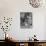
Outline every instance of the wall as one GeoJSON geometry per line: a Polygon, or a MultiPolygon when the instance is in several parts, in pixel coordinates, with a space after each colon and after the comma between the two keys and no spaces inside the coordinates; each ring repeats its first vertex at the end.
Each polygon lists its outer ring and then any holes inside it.
{"type": "MultiPolygon", "coordinates": [[[[8,17],[13,17],[13,20],[12,25],[10,31],[7,32],[9,33],[15,38],[18,40],[26,40],[30,38],[28,37],[32,37],[35,33],[36,34],[38,39],[40,40],[44,40],[45,38],[45,33],[44,35],[45,31],[45,23],[46,19],[45,21],[46,12],[45,14],[46,10],[46,8],[43,4],[43,7],[37,8],[30,7],[32,6],[30,5],[28,0],[0,0],[0,18],[5,16],[8,17]],[[20,12],[28,12],[26,11],[34,13],[33,14],[33,25],[32,29],[21,29],[20,26],[20,12]]],[[[3,33],[1,30],[0,34],[1,36],[2,34],[1,33],[3,33]]],[[[0,36],[0,40],[1,39],[4,37],[0,36]]]]}

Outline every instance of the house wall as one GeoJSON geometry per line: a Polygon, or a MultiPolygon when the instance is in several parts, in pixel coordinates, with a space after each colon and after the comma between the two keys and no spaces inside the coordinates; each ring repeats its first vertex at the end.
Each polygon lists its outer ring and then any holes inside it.
{"type": "MultiPolygon", "coordinates": [[[[45,15],[46,17],[46,7],[43,3],[43,7],[35,8],[34,8],[30,5],[28,0],[0,0],[0,18],[1,20],[4,16],[8,17],[12,17],[13,18],[12,23],[12,25],[9,32],[8,30],[8,34],[9,33],[15,38],[18,40],[28,40],[29,38],[30,36],[30,38],[35,34],[37,37],[37,39],[42,40],[46,40],[45,36],[46,38],[45,34],[46,36],[45,30],[46,30],[45,26],[46,28],[45,24],[46,25],[45,21],[46,23],[45,17],[46,19],[45,15]],[[33,18],[33,23],[31,24],[33,24],[32,28],[28,29],[21,29],[20,26],[20,12],[32,12],[33,16],[32,14],[33,18]]],[[[0,36],[1,34],[0,39],[4,39],[4,35],[3,37],[1,36],[5,34],[3,32],[0,28],[0,36]]]]}

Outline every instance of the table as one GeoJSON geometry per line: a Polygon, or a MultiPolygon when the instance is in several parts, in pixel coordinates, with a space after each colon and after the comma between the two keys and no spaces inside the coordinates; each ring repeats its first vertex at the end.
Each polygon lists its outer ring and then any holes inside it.
{"type": "Polygon", "coordinates": [[[43,40],[35,41],[23,40],[12,40],[10,41],[9,39],[8,43],[11,44],[13,44],[17,46],[41,46],[39,45],[43,46],[46,46],[46,40],[43,40]]]}

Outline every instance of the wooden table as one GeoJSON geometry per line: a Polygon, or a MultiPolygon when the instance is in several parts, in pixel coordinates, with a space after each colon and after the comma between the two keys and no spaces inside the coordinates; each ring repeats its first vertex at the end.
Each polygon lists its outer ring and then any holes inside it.
{"type": "Polygon", "coordinates": [[[16,46],[20,46],[20,44],[25,44],[22,46],[44,46],[45,45],[46,46],[46,40],[43,40],[35,41],[23,40],[18,40],[13,42],[17,43],[16,44],[16,46]]]}
{"type": "Polygon", "coordinates": [[[17,46],[41,46],[39,45],[43,46],[46,46],[46,40],[43,40],[35,41],[23,40],[12,40],[10,41],[9,39],[8,43],[11,44],[13,44],[17,46]]]}

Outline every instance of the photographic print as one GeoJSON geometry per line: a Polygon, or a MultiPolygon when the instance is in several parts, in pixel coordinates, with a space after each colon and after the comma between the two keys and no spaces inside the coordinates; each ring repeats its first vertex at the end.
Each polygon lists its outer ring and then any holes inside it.
{"type": "Polygon", "coordinates": [[[32,12],[20,12],[20,27],[23,28],[32,28],[32,12]]]}

